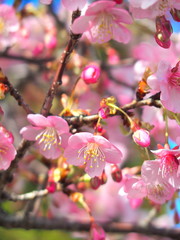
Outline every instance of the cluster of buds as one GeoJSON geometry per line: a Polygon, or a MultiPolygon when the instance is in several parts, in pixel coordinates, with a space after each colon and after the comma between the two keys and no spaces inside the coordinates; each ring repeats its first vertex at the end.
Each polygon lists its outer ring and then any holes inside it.
{"type": "Polygon", "coordinates": [[[164,48],[169,48],[171,43],[170,38],[173,31],[170,21],[167,20],[164,15],[162,16],[158,16],[156,19],[156,28],[155,39],[158,45],[164,48]]]}

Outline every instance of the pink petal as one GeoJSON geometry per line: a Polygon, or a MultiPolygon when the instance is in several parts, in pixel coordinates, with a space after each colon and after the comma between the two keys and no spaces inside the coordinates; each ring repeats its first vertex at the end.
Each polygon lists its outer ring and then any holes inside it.
{"type": "Polygon", "coordinates": [[[70,146],[66,148],[64,152],[64,157],[67,159],[67,163],[77,166],[85,165],[84,164],[84,156],[83,154],[79,155],[78,151],[81,149],[74,149],[70,147],[72,146],[70,146]]]}
{"type": "Polygon", "coordinates": [[[127,43],[129,42],[131,38],[131,34],[129,30],[127,28],[120,24],[113,24],[113,39],[119,42],[127,43]]]}
{"type": "Polygon", "coordinates": [[[154,182],[158,177],[159,169],[161,160],[159,159],[155,159],[157,160],[152,160],[144,161],[144,162],[141,169],[141,175],[144,182],[154,182]]]}
{"type": "Polygon", "coordinates": [[[122,154],[120,150],[114,146],[112,144],[111,148],[103,148],[102,150],[105,156],[105,161],[111,163],[121,163],[122,161],[122,154]]]}
{"type": "Polygon", "coordinates": [[[88,174],[91,177],[100,176],[102,174],[103,170],[105,167],[105,161],[89,161],[91,160],[87,161],[86,167],[85,170],[88,174]]]}
{"type": "Polygon", "coordinates": [[[35,141],[37,136],[38,135],[44,130],[38,127],[26,126],[27,127],[23,127],[20,131],[20,134],[22,134],[23,138],[30,141],[35,141]]]}
{"type": "Polygon", "coordinates": [[[29,114],[27,117],[28,121],[33,125],[39,127],[45,128],[49,126],[51,126],[47,118],[40,114],[29,114]]]}
{"type": "Polygon", "coordinates": [[[46,148],[45,150],[45,144],[43,143],[38,144],[36,141],[35,145],[41,154],[48,159],[55,159],[61,156],[62,154],[62,150],[61,146],[58,146],[54,144],[55,145],[52,145],[50,149],[46,148]]]}
{"type": "Polygon", "coordinates": [[[77,133],[73,135],[69,138],[68,145],[73,149],[78,149],[78,150],[84,146],[89,142],[94,142],[94,137],[93,139],[94,135],[93,134],[86,132],[80,132],[82,133],[77,133]]]}
{"type": "Polygon", "coordinates": [[[50,125],[54,127],[58,132],[60,134],[69,132],[69,128],[68,124],[63,118],[56,116],[48,116],[47,119],[49,121],[50,125]]]}
{"type": "Polygon", "coordinates": [[[131,24],[133,23],[132,17],[130,15],[126,10],[118,8],[113,8],[109,10],[110,14],[114,15],[116,18],[114,21],[121,23],[122,21],[122,23],[131,24]]]}
{"type": "Polygon", "coordinates": [[[86,0],[62,0],[62,3],[64,6],[65,7],[69,10],[72,11],[74,11],[78,9],[80,10],[84,7],[87,2],[86,0]]]}
{"type": "Polygon", "coordinates": [[[81,34],[85,32],[89,29],[90,23],[94,18],[94,16],[80,16],[80,17],[76,19],[72,25],[72,27],[71,28],[73,33],[76,34],[81,34]]]}
{"type": "Polygon", "coordinates": [[[114,7],[116,3],[112,1],[102,1],[104,0],[96,2],[95,2],[90,5],[86,11],[86,13],[85,13],[87,16],[96,15],[100,12],[103,12],[104,10],[107,11],[113,7],[113,5],[114,7]]]}

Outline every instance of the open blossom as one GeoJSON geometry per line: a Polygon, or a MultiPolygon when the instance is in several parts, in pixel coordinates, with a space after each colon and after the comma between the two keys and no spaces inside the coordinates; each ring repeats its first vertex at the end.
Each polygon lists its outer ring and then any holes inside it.
{"type": "Polygon", "coordinates": [[[86,164],[85,165],[85,170],[89,175],[91,177],[99,176],[102,174],[103,170],[105,167],[106,162],[111,163],[121,163],[122,154],[121,151],[106,139],[104,137],[96,135],[87,132],[83,132],[81,133],[77,133],[73,135],[69,138],[68,145],[68,146],[65,150],[64,155],[66,159],[67,157],[67,162],[73,165],[78,166],[86,164]]]}
{"type": "Polygon", "coordinates": [[[73,24],[72,25],[72,29],[73,33],[78,34],[80,34],[85,33],[85,34],[91,42],[96,42],[101,44],[102,43],[107,42],[112,39],[116,40],[116,41],[125,43],[129,42],[130,38],[130,33],[128,29],[122,25],[122,23],[129,24],[133,23],[132,22],[131,16],[129,14],[126,10],[116,7],[116,2],[104,0],[102,1],[95,2],[90,5],[89,6],[85,13],[85,16],[81,16],[75,20],[73,24]]]}
{"type": "Polygon", "coordinates": [[[180,106],[179,102],[180,94],[180,65],[179,67],[180,62],[177,63],[175,67],[171,69],[170,65],[166,62],[165,61],[161,61],[158,66],[157,72],[149,77],[148,76],[147,82],[151,89],[155,91],[156,92],[161,92],[160,99],[163,105],[169,110],[176,113],[180,113],[180,106]]]}
{"type": "Polygon", "coordinates": [[[160,204],[162,204],[171,199],[173,195],[176,190],[174,187],[165,180],[162,177],[159,173],[159,161],[161,160],[153,160],[149,161],[144,161],[144,162],[141,169],[141,177],[137,178],[138,177],[131,177],[127,178],[125,182],[124,182],[123,191],[121,190],[119,193],[121,196],[123,192],[124,190],[125,196],[126,194],[129,199],[141,199],[145,197],[146,197],[155,203],[160,204]]]}
{"type": "Polygon", "coordinates": [[[0,135],[0,170],[7,170],[9,167],[12,161],[13,160],[14,160],[16,154],[16,150],[9,138],[1,132],[0,135]]]}
{"type": "Polygon", "coordinates": [[[135,18],[154,18],[158,16],[166,15],[171,9],[180,9],[180,2],[176,0],[129,0],[130,5],[130,9],[132,13],[135,18]]]}
{"type": "Polygon", "coordinates": [[[66,121],[60,117],[56,116],[51,116],[45,117],[39,114],[29,114],[27,117],[29,122],[32,124],[23,128],[22,128],[20,132],[24,138],[31,141],[35,141],[35,145],[38,149],[40,153],[44,156],[49,159],[54,159],[59,157],[62,153],[62,149],[66,146],[67,142],[67,138],[68,138],[70,134],[69,131],[69,127],[66,121]]]}
{"type": "Polygon", "coordinates": [[[160,159],[156,160],[155,160],[159,170],[158,173],[162,178],[175,188],[180,188],[180,171],[179,162],[180,154],[180,150],[179,148],[177,149],[160,149],[151,151],[160,159]]]}
{"type": "Polygon", "coordinates": [[[16,32],[18,31],[19,27],[19,22],[15,12],[15,9],[11,6],[4,4],[0,4],[0,47],[2,47],[4,48],[11,45],[15,43],[16,39],[16,32]]]}

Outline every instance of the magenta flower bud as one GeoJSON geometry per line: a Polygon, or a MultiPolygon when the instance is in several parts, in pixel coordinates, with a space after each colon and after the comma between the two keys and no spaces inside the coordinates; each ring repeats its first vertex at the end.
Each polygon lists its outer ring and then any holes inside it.
{"type": "Polygon", "coordinates": [[[143,129],[139,129],[134,132],[132,137],[133,137],[134,142],[142,147],[148,147],[150,144],[150,139],[149,132],[147,130],[143,129]]]}
{"type": "Polygon", "coordinates": [[[106,238],[106,234],[102,227],[99,225],[95,223],[94,222],[91,226],[90,232],[91,236],[91,240],[105,240],[106,238]]]}
{"type": "Polygon", "coordinates": [[[113,165],[111,165],[111,173],[112,179],[116,182],[121,182],[122,178],[122,172],[120,168],[115,164],[113,165]]]}
{"type": "Polygon", "coordinates": [[[166,16],[160,16],[156,18],[156,28],[155,39],[159,46],[160,46],[164,48],[169,48],[171,43],[170,41],[170,37],[173,31],[170,21],[169,21],[164,17],[166,16]]]}
{"type": "Polygon", "coordinates": [[[98,66],[94,65],[89,65],[85,67],[82,72],[81,77],[87,85],[88,84],[92,84],[97,83],[98,80],[100,76],[100,68],[98,66]]]}

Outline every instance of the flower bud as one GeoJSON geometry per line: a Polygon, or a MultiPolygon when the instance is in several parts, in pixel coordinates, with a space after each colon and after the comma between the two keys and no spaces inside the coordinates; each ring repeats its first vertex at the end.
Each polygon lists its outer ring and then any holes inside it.
{"type": "Polygon", "coordinates": [[[122,173],[120,168],[115,164],[111,166],[111,173],[112,179],[116,182],[121,182],[122,178],[122,173]]]}
{"type": "Polygon", "coordinates": [[[47,187],[45,188],[47,189],[49,193],[54,193],[56,190],[56,183],[54,182],[49,182],[47,187]]]}
{"type": "Polygon", "coordinates": [[[102,227],[96,224],[97,223],[92,223],[90,231],[91,236],[91,240],[104,240],[106,239],[106,235],[102,227]]]}
{"type": "Polygon", "coordinates": [[[90,182],[91,188],[95,190],[98,189],[101,184],[101,179],[99,177],[95,176],[94,178],[91,178],[90,182]]]}
{"type": "Polygon", "coordinates": [[[89,65],[85,67],[82,72],[81,77],[87,85],[88,84],[92,84],[97,83],[98,80],[100,76],[100,68],[98,66],[94,65],[89,65]]]}
{"type": "Polygon", "coordinates": [[[150,139],[149,132],[147,130],[143,129],[139,129],[134,132],[132,137],[133,137],[134,142],[142,147],[148,147],[150,144],[150,139]]]}
{"type": "Polygon", "coordinates": [[[159,46],[160,46],[164,48],[169,48],[170,46],[170,37],[173,31],[170,21],[169,21],[164,17],[166,16],[160,16],[156,18],[156,30],[155,39],[159,46]]]}

